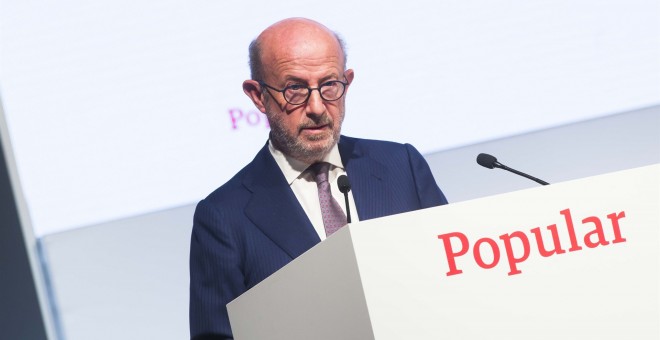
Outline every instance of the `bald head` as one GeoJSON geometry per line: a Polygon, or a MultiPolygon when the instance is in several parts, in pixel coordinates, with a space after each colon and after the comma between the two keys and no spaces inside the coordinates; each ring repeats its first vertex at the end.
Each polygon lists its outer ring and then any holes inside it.
{"type": "Polygon", "coordinates": [[[266,29],[249,45],[249,61],[252,80],[264,80],[266,71],[263,65],[271,65],[279,59],[295,54],[303,55],[307,52],[317,51],[324,48],[328,53],[336,55],[344,69],[346,65],[346,55],[344,42],[337,34],[318,22],[303,18],[290,18],[277,22],[266,29]]]}
{"type": "Polygon", "coordinates": [[[335,33],[319,23],[304,18],[293,18],[278,22],[264,30],[250,46],[252,79],[243,81],[243,89],[260,111],[266,115],[271,129],[270,140],[273,146],[289,157],[310,164],[323,159],[338,142],[345,111],[345,99],[350,85],[354,78],[354,71],[345,67],[346,60],[342,43],[335,33]]]}

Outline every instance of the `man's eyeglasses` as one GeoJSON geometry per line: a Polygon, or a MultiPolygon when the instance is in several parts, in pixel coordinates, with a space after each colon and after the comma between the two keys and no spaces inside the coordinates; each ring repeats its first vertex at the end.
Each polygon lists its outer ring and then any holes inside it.
{"type": "Polygon", "coordinates": [[[318,90],[322,99],[326,101],[334,101],[340,99],[343,95],[348,84],[349,83],[336,80],[325,82],[316,88],[313,88],[297,84],[289,85],[282,89],[275,88],[259,80],[259,84],[263,87],[282,93],[285,100],[292,105],[303,105],[309,98],[313,90],[318,90]]]}

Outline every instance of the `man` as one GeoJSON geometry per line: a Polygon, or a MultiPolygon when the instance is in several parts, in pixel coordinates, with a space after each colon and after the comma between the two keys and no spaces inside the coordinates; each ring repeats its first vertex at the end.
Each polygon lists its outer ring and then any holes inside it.
{"type": "Polygon", "coordinates": [[[353,220],[363,220],[445,204],[446,199],[436,184],[425,160],[412,146],[388,142],[365,140],[340,136],[346,93],[354,77],[354,70],[345,68],[346,60],[343,44],[333,32],[316,22],[299,17],[278,22],[266,29],[250,46],[251,79],[243,82],[243,89],[260,111],[266,114],[271,130],[269,141],[249,164],[230,180],[199,203],[195,213],[191,245],[190,270],[191,274],[190,317],[191,337],[195,339],[223,339],[232,337],[227,315],[226,304],[316,244],[346,223],[342,204],[337,204],[333,196],[344,202],[336,186],[337,176],[347,174],[352,185],[350,203],[353,220]]]}

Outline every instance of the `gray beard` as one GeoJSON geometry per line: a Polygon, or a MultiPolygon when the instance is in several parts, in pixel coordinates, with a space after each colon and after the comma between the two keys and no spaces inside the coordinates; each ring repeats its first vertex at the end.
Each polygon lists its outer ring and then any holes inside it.
{"type": "MultiPolygon", "coordinates": [[[[329,119],[327,115],[323,115],[298,127],[297,129],[324,124],[330,124],[333,128],[333,133],[332,138],[328,140],[326,144],[319,147],[310,147],[303,141],[293,136],[288,134],[286,130],[282,127],[282,121],[276,118],[270,122],[271,130],[270,137],[276,147],[285,154],[296,159],[307,163],[311,163],[322,160],[338,142],[340,135],[340,131],[343,120],[343,114],[339,122],[334,122],[329,119]]],[[[269,115],[273,117],[277,117],[277,115],[269,115]]]]}

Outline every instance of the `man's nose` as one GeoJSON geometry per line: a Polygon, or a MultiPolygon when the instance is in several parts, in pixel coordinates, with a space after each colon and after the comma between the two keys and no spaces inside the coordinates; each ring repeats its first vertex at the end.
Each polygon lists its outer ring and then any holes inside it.
{"type": "Polygon", "coordinates": [[[310,94],[306,107],[307,114],[317,115],[325,113],[325,105],[323,99],[322,99],[318,90],[313,90],[310,94]]]}

